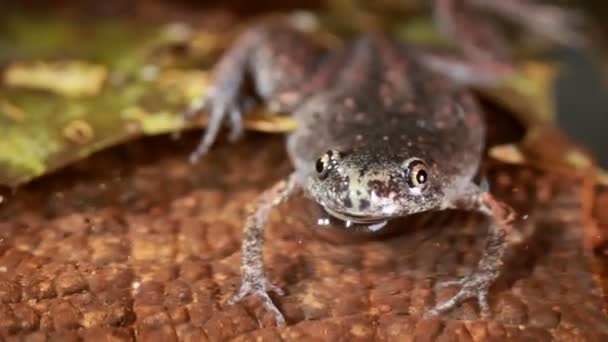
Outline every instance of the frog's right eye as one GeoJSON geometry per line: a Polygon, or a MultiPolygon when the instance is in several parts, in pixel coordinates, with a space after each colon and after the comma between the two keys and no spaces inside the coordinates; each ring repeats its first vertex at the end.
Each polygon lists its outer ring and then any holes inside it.
{"type": "Polygon", "coordinates": [[[330,170],[334,165],[340,154],[339,152],[332,150],[328,150],[325,154],[316,161],[315,165],[315,169],[318,175],[321,179],[325,178],[330,170]]]}
{"type": "Polygon", "coordinates": [[[405,162],[405,175],[406,181],[411,188],[423,188],[426,184],[428,180],[429,176],[428,169],[425,163],[421,160],[416,158],[412,158],[405,162]]]}

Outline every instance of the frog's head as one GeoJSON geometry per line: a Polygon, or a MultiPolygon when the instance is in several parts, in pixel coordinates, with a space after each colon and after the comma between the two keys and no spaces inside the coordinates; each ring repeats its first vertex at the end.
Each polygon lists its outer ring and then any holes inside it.
{"type": "Polygon", "coordinates": [[[316,201],[323,206],[326,211],[337,218],[355,223],[368,224],[382,222],[388,219],[403,216],[437,207],[439,199],[439,187],[435,184],[432,170],[423,159],[415,156],[400,158],[375,151],[360,150],[348,152],[342,152],[335,150],[329,150],[316,161],[313,171],[308,179],[308,189],[316,201]]]}

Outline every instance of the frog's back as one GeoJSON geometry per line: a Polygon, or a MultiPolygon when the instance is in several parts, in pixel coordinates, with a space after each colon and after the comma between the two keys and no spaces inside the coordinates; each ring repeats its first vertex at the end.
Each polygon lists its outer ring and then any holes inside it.
{"type": "MultiPolygon", "coordinates": [[[[414,49],[396,44],[380,36],[370,35],[352,43],[328,57],[327,65],[341,64],[326,87],[320,87],[295,110],[294,114],[298,124],[298,130],[290,135],[288,143],[289,152],[297,171],[305,174],[313,167],[314,161],[328,149],[347,150],[367,149],[377,150],[377,159],[418,157],[423,159],[436,170],[437,174],[452,177],[470,178],[477,170],[482,151],[485,131],[480,110],[475,100],[467,90],[458,86],[449,79],[430,70],[420,61],[421,55],[414,49]]],[[[322,65],[318,72],[325,72],[322,65]]]]}

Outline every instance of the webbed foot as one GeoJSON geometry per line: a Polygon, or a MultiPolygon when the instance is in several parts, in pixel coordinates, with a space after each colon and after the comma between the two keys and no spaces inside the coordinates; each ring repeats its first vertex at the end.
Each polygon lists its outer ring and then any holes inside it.
{"type": "Polygon", "coordinates": [[[240,289],[233,295],[229,301],[230,306],[231,305],[235,304],[247,296],[252,295],[256,296],[262,303],[267,310],[271,312],[274,316],[277,326],[285,326],[286,322],[284,316],[276,306],[268,294],[271,291],[283,297],[284,292],[281,288],[270,283],[264,276],[260,276],[243,280],[240,289]]]}
{"type": "Polygon", "coordinates": [[[462,287],[456,294],[446,301],[437,305],[425,314],[426,318],[437,316],[452,309],[466,300],[473,298],[476,298],[480,309],[481,317],[487,317],[490,313],[490,307],[488,301],[489,288],[494,282],[497,276],[496,272],[486,271],[478,271],[457,280],[445,281],[439,283],[435,286],[440,288],[458,285],[462,287]]]}

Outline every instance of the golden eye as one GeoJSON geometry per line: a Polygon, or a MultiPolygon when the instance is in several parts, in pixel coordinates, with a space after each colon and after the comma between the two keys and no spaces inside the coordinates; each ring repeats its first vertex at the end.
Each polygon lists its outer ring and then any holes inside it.
{"type": "Polygon", "coordinates": [[[332,162],[335,162],[340,155],[338,151],[328,150],[325,154],[316,161],[315,165],[315,169],[320,179],[326,178],[328,172],[332,166],[332,162]]]}
{"type": "Polygon", "coordinates": [[[324,156],[316,160],[315,167],[315,168],[318,174],[321,174],[325,172],[327,168],[327,165],[329,160],[324,156]]]}
{"type": "Polygon", "coordinates": [[[406,166],[405,173],[407,183],[411,187],[423,187],[427,183],[429,176],[426,164],[422,160],[418,159],[413,159],[408,161],[406,166]]]}

